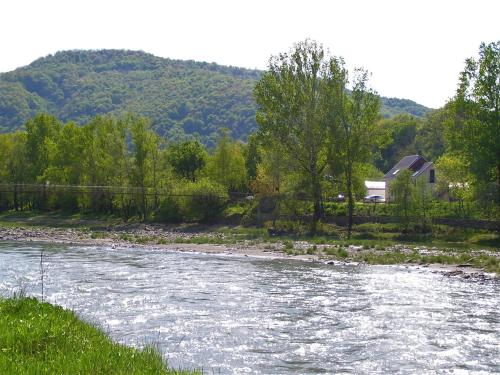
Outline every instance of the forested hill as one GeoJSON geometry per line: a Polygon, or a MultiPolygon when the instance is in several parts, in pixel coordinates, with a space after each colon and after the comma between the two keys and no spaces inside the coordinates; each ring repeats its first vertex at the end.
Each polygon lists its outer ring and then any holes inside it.
{"type": "MultiPolygon", "coordinates": [[[[186,134],[198,133],[205,143],[211,144],[217,136],[217,130],[222,127],[229,128],[234,138],[245,139],[255,127],[255,106],[252,93],[255,82],[260,78],[261,71],[219,65],[211,63],[165,59],[144,52],[120,50],[101,50],[97,51],[64,51],[37,60],[28,66],[0,75],[0,131],[10,131],[18,128],[38,112],[49,112],[64,121],[83,123],[98,114],[120,114],[132,112],[148,117],[157,131],[171,139],[181,138],[186,134]]],[[[399,113],[408,113],[422,117],[429,109],[410,100],[391,98],[382,98],[384,116],[392,116],[399,113]]]]}

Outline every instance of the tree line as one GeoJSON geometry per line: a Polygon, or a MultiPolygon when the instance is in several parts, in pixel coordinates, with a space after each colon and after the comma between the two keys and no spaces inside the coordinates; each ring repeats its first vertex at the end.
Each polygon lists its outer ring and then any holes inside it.
{"type": "Polygon", "coordinates": [[[365,194],[364,179],[380,179],[402,156],[419,153],[436,163],[437,179],[440,189],[462,202],[466,201],[500,205],[500,147],[499,100],[500,42],[481,45],[478,60],[469,59],[460,77],[457,93],[444,107],[429,114],[424,119],[402,114],[388,120],[380,114],[380,97],[369,85],[369,73],[361,67],[350,71],[342,58],[328,54],[319,43],[308,40],[295,45],[290,51],[271,58],[268,69],[255,84],[254,95],[257,105],[256,122],[259,128],[244,142],[233,140],[227,130],[220,130],[212,147],[203,145],[199,139],[181,140],[158,134],[147,118],[131,114],[120,116],[95,116],[81,126],[73,122],[64,124],[52,115],[40,114],[25,123],[25,130],[0,135],[0,183],[130,187],[134,193],[126,194],[108,191],[79,194],[72,192],[57,195],[40,193],[20,194],[13,192],[0,195],[0,209],[64,209],[119,214],[126,218],[137,215],[143,218],[162,218],[166,220],[203,219],[220,212],[229,199],[229,193],[252,194],[258,198],[283,195],[311,201],[312,231],[323,216],[325,199],[343,192],[346,196],[350,231],[355,202],[365,194]]]}
{"type": "MultiPolygon", "coordinates": [[[[20,210],[53,210],[60,209],[72,211],[80,210],[101,213],[121,214],[125,219],[138,214],[145,220],[152,215],[159,215],[163,209],[172,211],[174,208],[166,196],[203,196],[216,207],[226,202],[228,191],[246,191],[247,183],[244,153],[246,149],[242,143],[234,141],[223,132],[217,146],[210,155],[202,144],[196,140],[169,143],[155,132],[146,118],[133,115],[116,118],[109,116],[97,116],[81,127],[72,122],[63,124],[53,116],[41,113],[27,122],[24,131],[0,135],[0,184],[40,184],[48,187],[54,185],[130,188],[135,193],[123,194],[123,190],[95,189],[89,194],[79,194],[71,191],[48,194],[37,192],[23,193],[11,192],[0,197],[0,208],[20,210]]],[[[196,208],[189,202],[183,205],[188,215],[196,216],[196,208]]],[[[173,219],[180,212],[166,212],[173,219]]]]}

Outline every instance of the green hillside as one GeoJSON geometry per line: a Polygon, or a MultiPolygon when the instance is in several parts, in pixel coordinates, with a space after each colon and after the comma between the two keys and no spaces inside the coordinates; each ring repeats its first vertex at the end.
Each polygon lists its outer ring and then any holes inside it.
{"type": "MultiPolygon", "coordinates": [[[[260,76],[260,71],[219,65],[211,63],[165,59],[144,52],[120,50],[101,50],[97,51],[64,51],[37,60],[28,66],[0,75],[0,131],[10,131],[20,127],[38,112],[49,112],[65,122],[70,120],[83,124],[95,115],[109,113],[120,115],[129,111],[149,117],[158,133],[172,139],[182,138],[187,134],[198,133],[206,144],[212,144],[220,127],[227,127],[234,138],[245,139],[255,127],[255,105],[252,94],[253,86],[260,76]]],[[[382,113],[388,117],[401,113],[410,113],[420,117],[430,109],[409,100],[382,97],[382,113]]]]}

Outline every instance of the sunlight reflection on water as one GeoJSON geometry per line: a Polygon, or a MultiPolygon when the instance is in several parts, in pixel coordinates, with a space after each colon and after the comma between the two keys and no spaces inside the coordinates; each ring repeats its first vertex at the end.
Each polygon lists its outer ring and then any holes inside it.
{"type": "Polygon", "coordinates": [[[430,271],[400,266],[337,266],[281,260],[271,260],[149,250],[0,242],[0,294],[8,295],[23,286],[31,296],[40,294],[40,249],[44,248],[45,291],[49,301],[75,310],[80,316],[99,325],[119,342],[136,346],[153,343],[164,351],[170,365],[176,368],[203,368],[206,372],[279,374],[292,373],[431,373],[453,371],[480,373],[500,372],[499,348],[500,326],[498,310],[500,285],[498,281],[475,282],[443,277],[430,271]]]}

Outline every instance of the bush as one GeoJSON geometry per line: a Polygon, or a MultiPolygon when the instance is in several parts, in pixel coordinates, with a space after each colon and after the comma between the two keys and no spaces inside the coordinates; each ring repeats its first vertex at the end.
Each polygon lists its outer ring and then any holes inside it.
{"type": "Polygon", "coordinates": [[[177,194],[179,208],[183,218],[188,221],[207,221],[219,215],[223,210],[229,199],[228,195],[224,188],[219,184],[211,181],[208,179],[202,179],[196,182],[191,182],[185,185],[183,189],[177,194]]]}
{"type": "Polygon", "coordinates": [[[267,222],[263,225],[268,229],[268,232],[272,235],[293,235],[298,236],[307,234],[309,227],[304,223],[300,221],[286,220],[276,220],[272,222],[267,222]]]}
{"type": "Polygon", "coordinates": [[[162,199],[160,203],[160,207],[159,211],[156,216],[156,219],[160,221],[167,222],[176,223],[182,221],[183,217],[178,203],[175,197],[168,196],[162,199]]]}
{"type": "Polygon", "coordinates": [[[344,259],[348,257],[348,255],[349,255],[347,250],[343,248],[339,248],[338,253],[337,251],[337,256],[341,258],[345,258],[344,259]]]}
{"type": "Polygon", "coordinates": [[[313,246],[308,248],[306,252],[308,255],[312,255],[316,253],[317,251],[317,246],[315,243],[313,246]]]}
{"type": "Polygon", "coordinates": [[[284,242],[283,240],[283,243],[285,251],[289,251],[294,249],[294,247],[293,242],[289,240],[285,240],[284,242]]]}
{"type": "Polygon", "coordinates": [[[324,204],[324,211],[326,216],[346,216],[347,214],[347,205],[346,203],[326,202],[324,204]]]}

